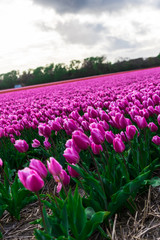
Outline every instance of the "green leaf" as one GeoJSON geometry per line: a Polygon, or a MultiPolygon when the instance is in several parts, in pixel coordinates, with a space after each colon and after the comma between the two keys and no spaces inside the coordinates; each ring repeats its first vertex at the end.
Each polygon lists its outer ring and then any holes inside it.
{"type": "Polygon", "coordinates": [[[35,234],[34,234],[36,238],[36,239],[41,240],[53,240],[53,237],[48,235],[49,234],[47,234],[40,230],[35,230],[35,234]]]}
{"type": "Polygon", "coordinates": [[[77,240],[84,240],[88,239],[99,225],[99,224],[103,222],[105,217],[109,215],[109,212],[103,211],[105,212],[100,211],[102,212],[98,212],[94,214],[91,218],[86,224],[84,230],[81,234],[77,240]]]}
{"type": "Polygon", "coordinates": [[[156,177],[157,178],[153,178],[147,182],[151,185],[151,186],[156,187],[160,186],[160,178],[156,177]]]}
{"type": "Polygon", "coordinates": [[[67,211],[66,202],[65,202],[61,212],[61,216],[60,216],[62,220],[61,221],[61,227],[66,237],[68,236],[69,226],[68,222],[68,218],[67,211]]]}

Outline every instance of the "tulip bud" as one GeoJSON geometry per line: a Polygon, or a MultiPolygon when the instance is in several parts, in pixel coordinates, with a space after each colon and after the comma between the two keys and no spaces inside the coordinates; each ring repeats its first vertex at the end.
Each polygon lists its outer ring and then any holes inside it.
{"type": "Polygon", "coordinates": [[[103,135],[101,131],[97,128],[93,128],[91,131],[91,135],[94,143],[98,145],[103,143],[105,139],[105,135],[103,135]]]}
{"type": "Polygon", "coordinates": [[[41,144],[39,140],[35,139],[32,141],[32,147],[34,148],[38,148],[41,144]]]}
{"type": "Polygon", "coordinates": [[[101,145],[98,145],[93,142],[91,144],[91,148],[93,152],[95,155],[99,155],[100,153],[101,151],[102,153],[103,149],[101,145]]]}
{"type": "Polygon", "coordinates": [[[44,182],[37,172],[31,169],[26,167],[26,168],[22,169],[24,170],[19,170],[18,172],[18,176],[21,182],[24,186],[26,188],[30,191],[34,192],[38,192],[44,185],[44,182]]]}
{"type": "Polygon", "coordinates": [[[39,134],[40,136],[49,137],[51,134],[51,128],[45,124],[40,124],[38,127],[39,134]]]}
{"type": "Polygon", "coordinates": [[[160,145],[160,137],[156,135],[156,137],[155,135],[152,139],[152,142],[156,144],[156,145],[160,145]]]}
{"type": "Polygon", "coordinates": [[[151,132],[155,132],[159,129],[158,128],[153,122],[150,122],[148,125],[149,129],[150,127],[151,132]]]}
{"type": "Polygon", "coordinates": [[[73,164],[71,163],[75,164],[78,163],[80,158],[78,153],[77,152],[74,148],[66,148],[63,155],[68,163],[73,164]]]}
{"type": "Polygon", "coordinates": [[[48,162],[47,160],[47,166],[49,171],[53,176],[57,176],[61,173],[62,169],[62,166],[60,164],[55,158],[51,157],[50,158],[48,162]]]}
{"type": "Polygon", "coordinates": [[[113,142],[113,138],[114,140],[115,136],[112,131],[106,131],[105,136],[106,139],[108,143],[112,144],[113,142]]]}
{"type": "MultiPolygon", "coordinates": [[[[70,168],[69,164],[67,168],[69,173],[71,177],[75,178],[79,176],[79,173],[75,172],[77,171],[75,170],[71,167],[70,168]]],[[[74,166],[75,166],[75,164],[71,164],[74,166]]]]}
{"type": "Polygon", "coordinates": [[[49,141],[47,140],[46,139],[43,143],[45,148],[48,150],[50,147],[51,149],[51,145],[49,141]]]}
{"type": "Polygon", "coordinates": [[[135,119],[137,124],[140,129],[142,129],[148,126],[148,124],[145,118],[140,116],[136,116],[135,119]]]}
{"type": "Polygon", "coordinates": [[[46,178],[47,174],[48,174],[47,170],[45,166],[40,160],[36,159],[31,159],[30,161],[29,168],[30,168],[36,171],[41,177],[42,178],[46,178]]]}
{"type": "Polygon", "coordinates": [[[137,128],[133,125],[128,125],[126,128],[126,135],[128,139],[128,140],[132,140],[134,137],[136,133],[136,130],[138,132],[137,128]]]}
{"type": "Polygon", "coordinates": [[[1,158],[0,159],[0,167],[4,166],[3,165],[3,162],[1,158]]]}
{"type": "Polygon", "coordinates": [[[73,132],[72,137],[73,141],[79,148],[80,149],[86,150],[90,145],[90,142],[88,136],[81,132],[82,131],[77,130],[73,132]]]}
{"type": "Polygon", "coordinates": [[[24,153],[22,152],[27,152],[29,147],[29,146],[25,140],[24,140],[18,139],[20,140],[16,140],[14,145],[15,147],[18,151],[24,153]]]}
{"type": "Polygon", "coordinates": [[[125,150],[125,146],[121,139],[117,137],[115,139],[114,137],[113,143],[113,147],[116,152],[121,153],[125,150]]]}

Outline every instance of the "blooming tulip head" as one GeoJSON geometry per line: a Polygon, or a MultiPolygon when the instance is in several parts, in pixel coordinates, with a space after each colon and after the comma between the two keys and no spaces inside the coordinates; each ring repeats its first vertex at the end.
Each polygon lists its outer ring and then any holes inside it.
{"type": "Polygon", "coordinates": [[[114,140],[115,136],[112,131],[106,131],[105,136],[106,139],[108,143],[112,144],[113,142],[113,138],[114,140]]]}
{"type": "Polygon", "coordinates": [[[36,159],[31,159],[30,161],[29,168],[30,168],[36,171],[41,177],[41,178],[45,178],[46,177],[48,173],[46,167],[45,166],[40,160],[36,159]]]}
{"type": "Polygon", "coordinates": [[[98,145],[93,142],[91,144],[91,148],[93,152],[95,155],[99,155],[100,153],[101,151],[102,153],[103,149],[101,145],[98,145]]]}
{"type": "Polygon", "coordinates": [[[53,176],[57,176],[61,173],[62,169],[62,168],[61,164],[55,159],[56,158],[50,157],[49,161],[47,161],[47,166],[49,171],[53,176]]]}
{"type": "Polygon", "coordinates": [[[50,147],[51,149],[51,145],[49,141],[47,140],[46,139],[43,143],[45,148],[48,150],[50,147]]]}
{"type": "MultiPolygon", "coordinates": [[[[79,173],[75,172],[77,171],[75,170],[70,166],[69,167],[69,164],[67,168],[69,173],[71,177],[76,178],[79,176],[79,173]]],[[[75,164],[71,164],[74,166],[75,166],[75,164]]]]}
{"type": "Polygon", "coordinates": [[[32,147],[34,148],[38,148],[41,144],[39,140],[35,139],[32,141],[32,147]]]}
{"type": "Polygon", "coordinates": [[[18,172],[18,176],[21,182],[24,186],[24,187],[30,191],[34,192],[38,192],[44,185],[44,182],[37,172],[31,169],[26,167],[26,168],[22,169],[24,170],[19,170],[18,172]]]}
{"type": "Polygon", "coordinates": [[[132,140],[134,137],[136,133],[137,132],[138,132],[137,128],[133,125],[128,125],[126,128],[126,135],[128,140],[132,140]]]}
{"type": "Polygon", "coordinates": [[[68,163],[73,164],[71,163],[75,164],[78,163],[80,158],[79,155],[75,149],[76,148],[70,147],[72,148],[66,148],[63,155],[68,163]]]}
{"type": "Polygon", "coordinates": [[[3,165],[3,162],[1,158],[0,159],[0,167],[4,166],[3,165]]]}
{"type": "Polygon", "coordinates": [[[48,138],[51,134],[51,129],[48,125],[44,124],[40,124],[38,127],[38,131],[40,136],[43,136],[48,138]]]}
{"type": "Polygon", "coordinates": [[[148,125],[147,121],[146,121],[145,117],[137,116],[135,118],[137,124],[140,129],[146,128],[148,125]]]}
{"type": "Polygon", "coordinates": [[[92,138],[94,143],[98,145],[102,144],[103,143],[105,139],[105,135],[103,135],[101,131],[97,128],[92,128],[91,133],[92,138]]]}
{"type": "Polygon", "coordinates": [[[79,130],[77,130],[73,132],[72,136],[73,142],[77,145],[79,149],[86,150],[90,145],[90,141],[87,135],[86,135],[82,132],[79,130]]]}
{"type": "Polygon", "coordinates": [[[125,146],[121,139],[117,137],[115,139],[114,137],[113,143],[113,147],[116,152],[121,153],[125,150],[125,146]]]}
{"type": "Polygon", "coordinates": [[[14,145],[15,147],[18,151],[24,153],[22,152],[27,152],[29,147],[29,146],[25,140],[24,140],[18,139],[20,140],[16,140],[14,145]]]}
{"type": "Polygon", "coordinates": [[[152,122],[151,121],[148,125],[149,129],[150,127],[151,132],[156,132],[158,129],[158,127],[156,126],[157,125],[152,122]]]}
{"type": "Polygon", "coordinates": [[[160,137],[156,135],[156,137],[155,135],[152,139],[152,142],[156,144],[156,145],[160,145],[160,137]]]}

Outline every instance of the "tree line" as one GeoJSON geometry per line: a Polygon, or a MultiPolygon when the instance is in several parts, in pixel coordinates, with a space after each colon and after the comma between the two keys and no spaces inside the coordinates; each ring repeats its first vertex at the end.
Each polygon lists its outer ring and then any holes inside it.
{"type": "Polygon", "coordinates": [[[54,82],[71,79],[84,77],[103,74],[132,70],[141,69],[160,66],[160,53],[157,57],[150,57],[145,59],[141,58],[133,59],[119,59],[114,63],[108,62],[104,56],[97,57],[93,57],[85,58],[82,62],[78,60],[72,60],[69,65],[62,63],[56,64],[52,63],[43,67],[38,67],[35,69],[30,69],[20,74],[19,71],[14,70],[10,72],[4,74],[0,74],[0,90],[4,89],[13,88],[17,85],[26,86],[45,83],[54,82]]]}

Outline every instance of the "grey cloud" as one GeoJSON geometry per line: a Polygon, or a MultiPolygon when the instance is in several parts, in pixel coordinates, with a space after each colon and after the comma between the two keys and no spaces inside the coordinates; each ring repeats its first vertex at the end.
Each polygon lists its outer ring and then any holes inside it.
{"type": "Polygon", "coordinates": [[[113,37],[108,37],[107,39],[109,42],[109,50],[125,49],[128,49],[133,48],[137,45],[135,44],[137,43],[133,44],[128,41],[121,38],[113,37]]]}
{"type": "Polygon", "coordinates": [[[135,29],[137,34],[141,35],[145,35],[146,34],[150,31],[150,27],[144,24],[140,23],[137,21],[133,21],[132,24],[135,29]]]}
{"type": "Polygon", "coordinates": [[[101,38],[103,33],[108,31],[107,30],[107,29],[102,26],[104,25],[98,24],[93,24],[87,23],[83,24],[78,21],[79,20],[75,20],[73,21],[68,21],[64,23],[59,22],[56,27],[57,32],[59,32],[66,42],[68,42],[74,44],[91,45],[95,45],[101,38]]]}
{"type": "Polygon", "coordinates": [[[54,8],[57,12],[61,14],[68,13],[88,12],[94,13],[108,11],[106,12],[113,11],[119,11],[120,9],[124,9],[125,7],[130,6],[139,5],[145,1],[143,0],[57,0],[33,0],[34,3],[37,4],[41,5],[45,7],[49,7],[54,8]]]}

